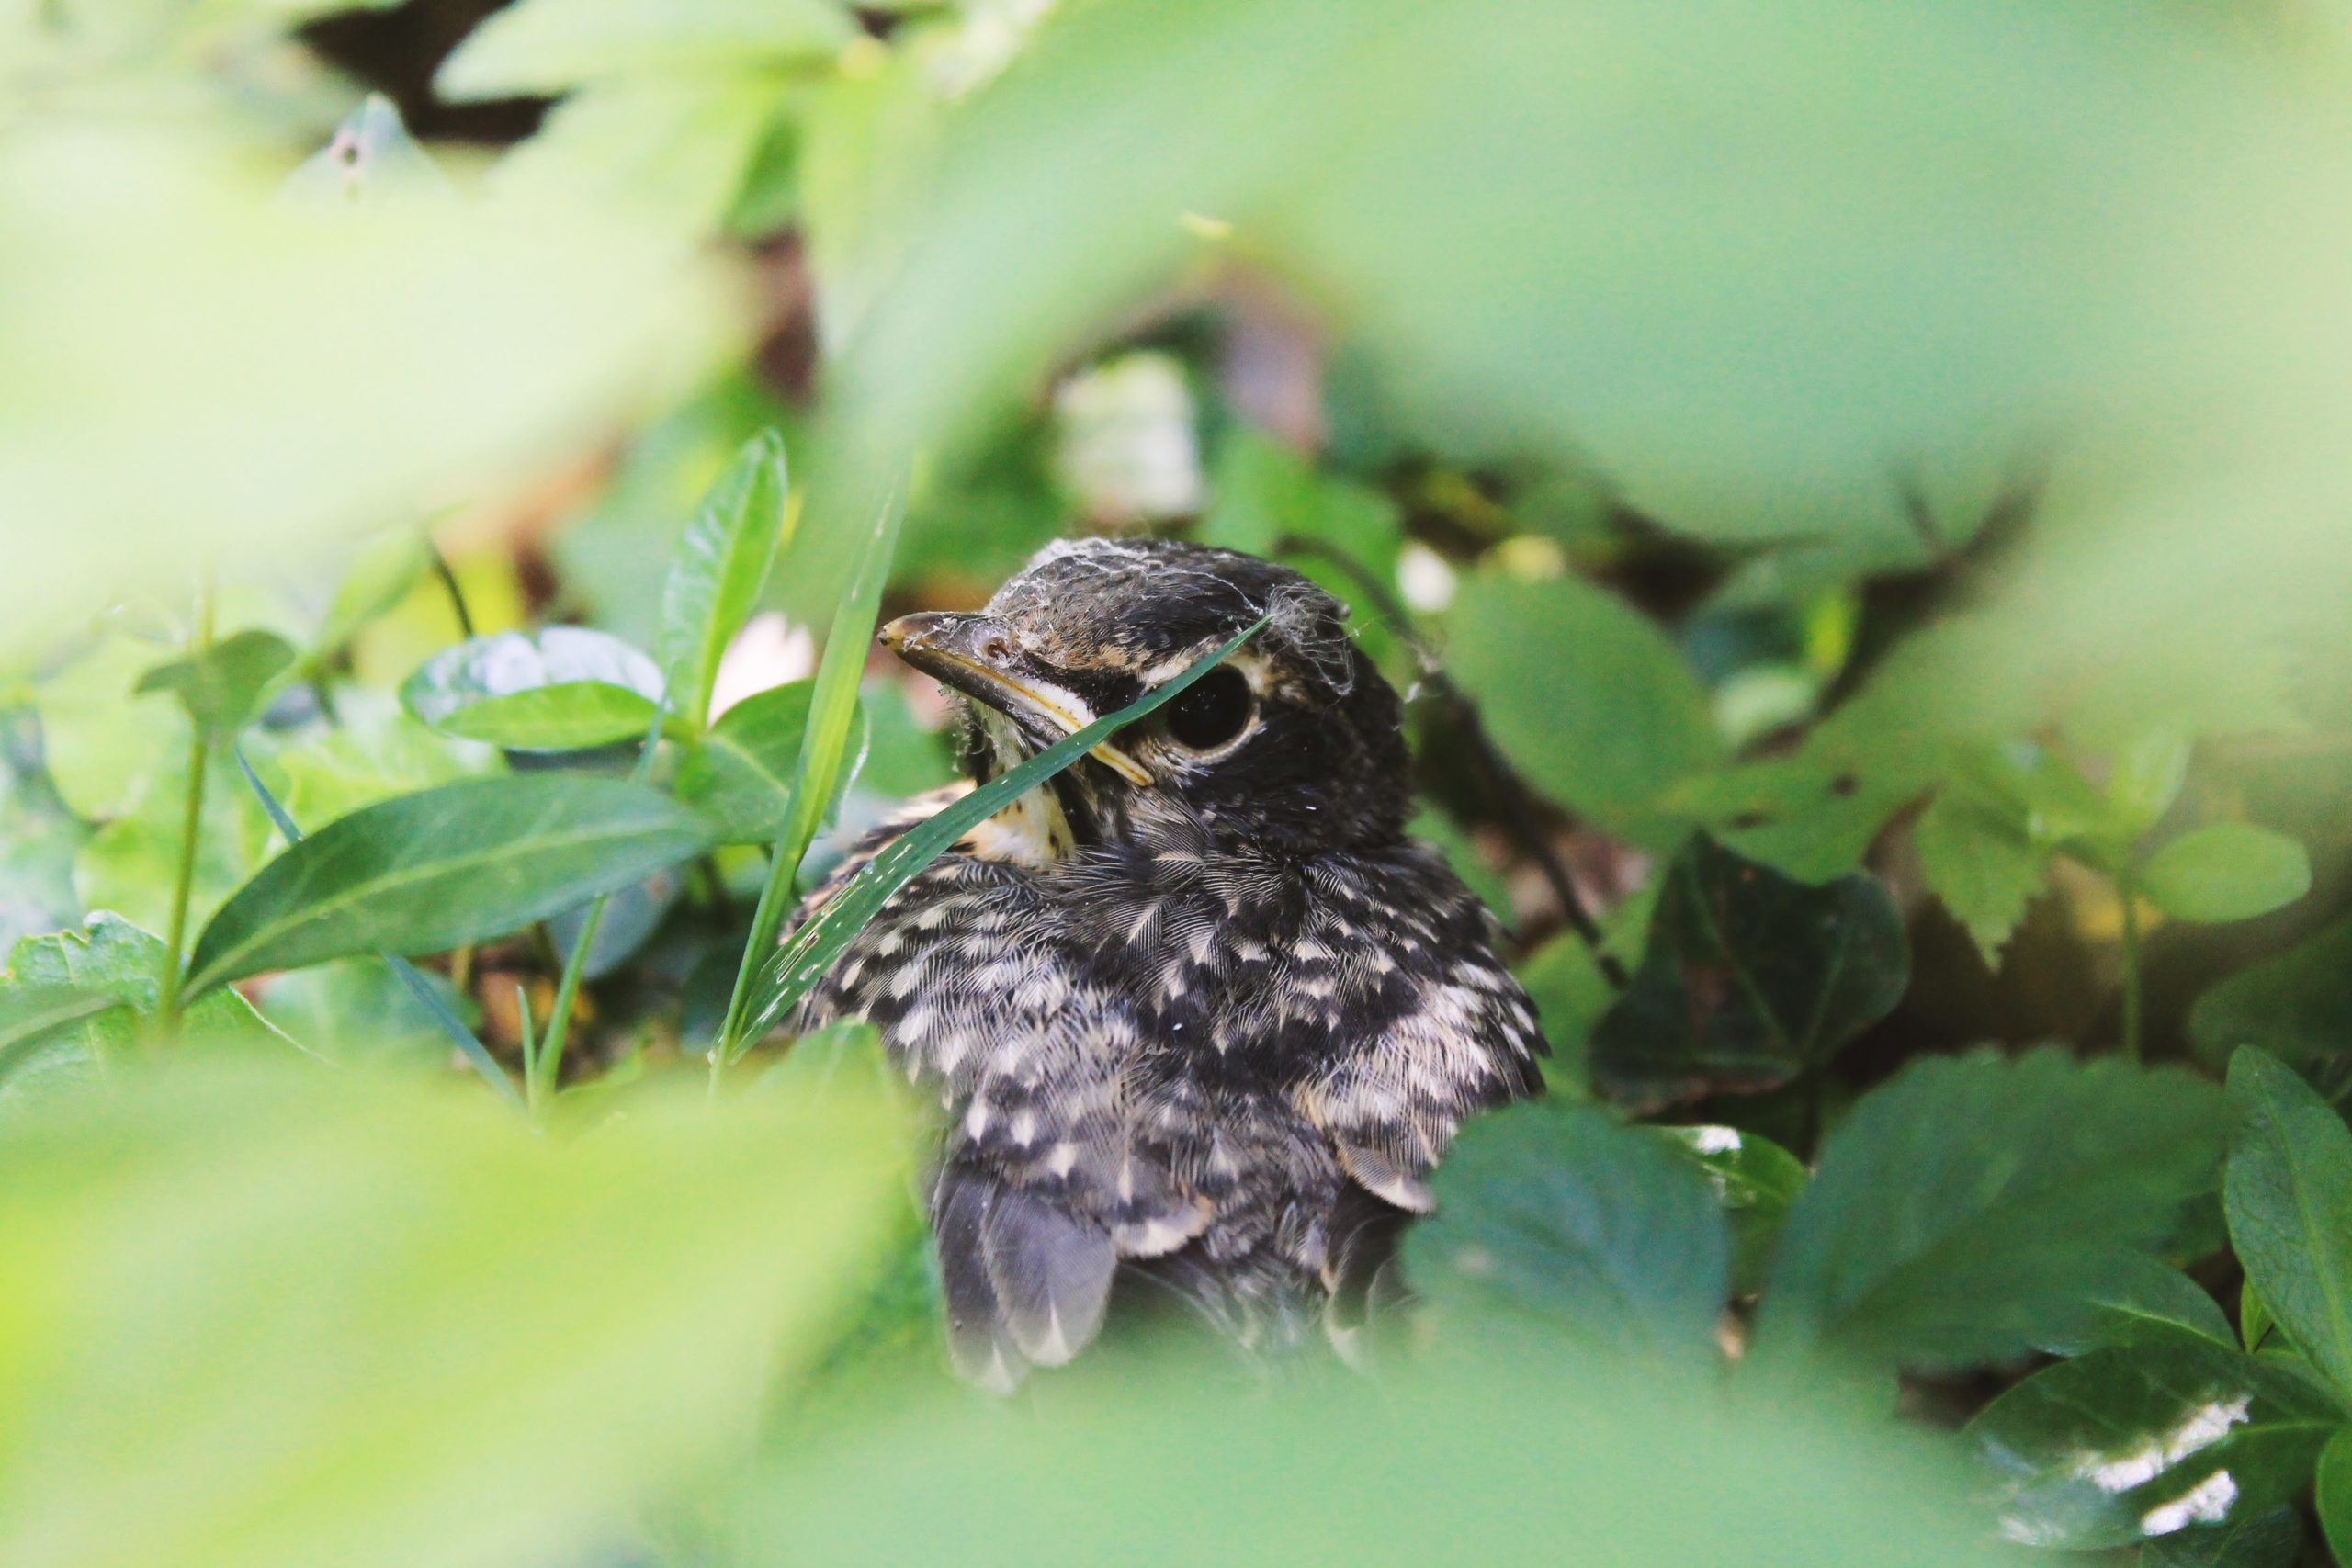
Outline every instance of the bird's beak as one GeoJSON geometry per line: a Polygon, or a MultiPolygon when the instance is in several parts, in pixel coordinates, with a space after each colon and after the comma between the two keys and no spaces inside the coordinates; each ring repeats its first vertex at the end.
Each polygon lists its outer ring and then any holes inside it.
{"type": "MultiPolygon", "coordinates": [[[[1067,736],[1100,717],[1084,700],[1054,679],[1052,671],[1026,654],[1005,624],[981,614],[924,613],[899,617],[881,627],[877,640],[905,661],[944,684],[1014,719],[1067,736]]],[[[1126,751],[1108,740],[1093,748],[1090,754],[1136,785],[1149,785],[1153,776],[1126,751]]]]}

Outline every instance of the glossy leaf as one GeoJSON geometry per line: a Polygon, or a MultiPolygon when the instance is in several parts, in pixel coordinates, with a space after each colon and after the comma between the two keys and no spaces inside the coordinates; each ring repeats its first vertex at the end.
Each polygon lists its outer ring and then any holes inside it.
{"type": "MultiPolygon", "coordinates": [[[[675,783],[676,794],[714,823],[723,842],[772,844],[785,829],[813,691],[810,682],[797,682],[759,693],[729,708],[684,758],[675,783]]],[[[862,705],[853,716],[835,784],[835,809],[867,750],[867,724],[862,705]]]]}
{"type": "Polygon", "coordinates": [[[879,1097],[847,1086],[816,1111],[771,1096],[708,1107],[701,1092],[639,1091],[590,1135],[561,1126],[544,1135],[473,1099],[309,1067],[294,1072],[119,1074],[106,1095],[75,1096],[0,1139],[0,1298],[10,1303],[11,1332],[0,1354],[0,1414],[11,1437],[0,1472],[8,1561],[52,1568],[171,1563],[176,1568],[399,1568],[427,1562],[458,1568],[589,1560],[662,1495],[720,1464],[779,1382],[787,1387],[874,1277],[907,1183],[905,1126],[879,1097]]]}
{"type": "Polygon", "coordinates": [[[292,664],[296,652],[285,640],[267,631],[249,630],[234,634],[190,657],[159,665],[142,676],[134,688],[134,693],[170,692],[202,732],[215,739],[236,734],[254,719],[272,683],[292,664]]]}
{"type": "Polygon", "coordinates": [[[2302,1491],[2321,1448],[2345,1422],[2345,1413],[2307,1382],[2264,1361],[2217,1347],[2177,1342],[2104,1349],[2042,1370],[2004,1393],[1970,1423],[1968,1431],[1995,1483],[2003,1534],[2029,1545],[2081,1549],[2114,1547],[2199,1526],[2258,1517],[2302,1491]]]}
{"type": "Polygon", "coordinates": [[[1525,581],[1487,572],[1464,583],[1448,616],[1447,660],[1453,674],[1476,700],[1492,737],[1541,791],[1612,832],[1663,849],[1681,837],[1682,823],[1667,812],[1663,798],[1685,780],[1714,767],[1722,753],[1697,677],[1657,626],[1613,594],[1573,577],[1525,581]]]}
{"type": "Polygon", "coordinates": [[[605,633],[569,626],[548,626],[536,634],[507,632],[469,639],[429,659],[403,683],[401,700],[414,716],[444,733],[518,750],[550,751],[587,749],[633,739],[644,733],[664,690],[660,669],[641,652],[605,633]]]}
{"type": "Polygon", "coordinates": [[[707,827],[668,797],[640,785],[576,773],[550,773],[460,783],[374,805],[328,825],[269,863],[209,923],[191,955],[190,992],[263,971],[378,951],[416,954],[504,933],[687,858],[709,843],[707,827]]]}
{"type": "Polygon", "coordinates": [[[2192,1527],[2148,1541],[2139,1552],[2138,1568],[2294,1568],[2300,1560],[2305,1533],[2301,1514],[2293,1506],[2283,1506],[2265,1514],[2239,1518],[2220,1526],[2192,1527]]]}
{"type": "Polygon", "coordinates": [[[782,437],[772,428],[751,439],[702,502],[676,544],[663,593],[657,652],[675,714],[692,732],[703,730],[720,659],[756,604],[786,531],[786,472],[782,437]]]}
{"type": "Polygon", "coordinates": [[[2081,1296],[2075,1317],[2056,1324],[2035,1339],[2035,1348],[2056,1356],[2077,1356],[2097,1348],[2171,1342],[2185,1335],[2229,1349],[2237,1348],[2237,1339],[2220,1306],[2200,1285],[2177,1269],[2144,1254],[2122,1253],[2105,1265],[2105,1278],[2081,1296]]]}
{"type": "Polygon", "coordinates": [[[1643,1129],[1675,1147],[1698,1165],[1724,1212],[1732,1237],[1731,1281],[1734,1294],[1748,1295],[1759,1288],[1788,1215],[1809,1179],[1804,1166],[1785,1148],[1758,1134],[1726,1125],[1653,1126],[1643,1129]]]}
{"type": "Polygon", "coordinates": [[[2322,1529],[2336,1560],[2341,1562],[2352,1558],[2352,1427],[2339,1427],[2321,1453],[2316,1465],[2314,1504],[2322,1529]]]}
{"type": "Polygon", "coordinates": [[[1721,1208],[1699,1168],[1645,1130],[1624,1127],[1596,1107],[1538,1101],[1506,1108],[1469,1122],[1432,1179],[1438,1211],[1406,1234],[1403,1258],[1408,1283],[1436,1310],[1440,1332],[1480,1336],[1482,1314],[1504,1314],[1646,1360],[1687,1366],[1717,1359],[1713,1332],[1729,1292],[1730,1238],[1721,1208]]]}
{"type": "Polygon", "coordinates": [[[760,991],[750,1013],[751,1024],[737,1041],[753,1040],[782,1021],[888,898],[974,827],[1075,763],[1119,730],[1157,710],[1235,651],[1267,623],[1262,618],[1125,707],[1089,724],[949,804],[886,846],[797,931],[775,956],[761,965],[760,991]]]}
{"type": "Polygon", "coordinates": [[[2352,1399],[2352,1129],[2290,1069],[2260,1051],[2245,1048],[2232,1058],[2228,1099],[2237,1120],[2225,1172],[2224,1193],[2232,1242],[2249,1280],[2281,1328],[2342,1395],[2352,1399]]]}
{"type": "Polygon", "coordinates": [[[2150,1250],[2167,1237],[2185,1201],[2211,1183],[2222,1140],[2222,1111],[2215,1087],[2175,1070],[2138,1071],[2111,1061],[2083,1065],[2048,1048],[2009,1060],[1988,1055],[1917,1061],[1864,1097],[1826,1143],[1814,1179],[1792,1213],[1764,1292],[1750,1360],[1804,1365],[1804,1351],[1834,1348],[1880,1363],[1953,1367],[2013,1355],[2080,1322],[2080,1303],[2115,1288],[2119,1254],[2150,1250]]]}
{"type": "Polygon", "coordinates": [[[2188,1014],[2187,1032],[2201,1060],[2220,1066],[2238,1046],[2251,1045],[2294,1066],[2352,1049],[2352,918],[2336,921],[2288,948],[2237,973],[2200,995],[2188,1014]]]}
{"type": "Polygon", "coordinates": [[[2280,834],[2245,823],[2219,823],[2188,832],[2163,844],[2140,869],[2141,886],[2149,899],[2175,919],[2205,923],[2255,919],[2301,898],[2311,887],[2311,867],[2302,845],[2280,834]]]}
{"type": "Polygon", "coordinates": [[[1909,960],[1900,916],[1884,886],[1866,874],[1853,874],[1822,887],[1808,886],[1736,855],[1702,836],[1694,839],[1666,873],[1643,960],[1630,988],[1595,1029],[1590,1047],[1596,1083],[1635,1106],[1654,1106],[1719,1090],[1770,1089],[1822,1062],[1894,1007],[1909,980],[1909,960]]]}

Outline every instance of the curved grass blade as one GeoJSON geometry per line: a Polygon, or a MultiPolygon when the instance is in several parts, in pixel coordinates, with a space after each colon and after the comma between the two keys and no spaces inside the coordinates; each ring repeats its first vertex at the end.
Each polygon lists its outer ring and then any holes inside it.
{"type": "Polygon", "coordinates": [[[1264,617],[1132,705],[1078,730],[944,808],[886,847],[794,936],[764,970],[762,997],[741,1038],[754,1040],[787,1015],[884,903],[967,832],[1030,789],[1047,782],[1121,729],[1154,712],[1237,650],[1268,623],[1264,617]]]}
{"type": "MultiPolygon", "coordinates": [[[[481,1041],[448,1006],[415,966],[399,954],[382,953],[382,957],[413,997],[420,1003],[469,1063],[475,1072],[519,1109],[526,1101],[481,1041]]],[[[232,750],[246,783],[289,846],[300,842],[304,837],[297,824],[264,784],[239,745],[232,750]]]]}
{"type": "Polygon", "coordinates": [[[674,863],[708,846],[709,831],[696,816],[659,792],[630,783],[566,773],[517,775],[461,782],[378,803],[336,820],[269,863],[220,908],[199,939],[191,964],[190,994],[257,972],[373,951],[427,953],[509,931],[674,863]]]}
{"type": "Polygon", "coordinates": [[[835,614],[816,675],[793,789],[723,1022],[711,1054],[713,1074],[741,1053],[743,1027],[763,962],[774,947],[795,887],[800,863],[836,796],[857,708],[858,683],[878,617],[879,605],[903,514],[900,493],[895,487],[886,497],[863,549],[854,579],[835,614]]]}

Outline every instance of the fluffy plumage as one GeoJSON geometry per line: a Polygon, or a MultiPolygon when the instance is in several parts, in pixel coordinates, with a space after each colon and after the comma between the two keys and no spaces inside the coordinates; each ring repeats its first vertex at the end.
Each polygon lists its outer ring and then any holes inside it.
{"type": "MultiPolygon", "coordinates": [[[[963,752],[979,780],[1093,716],[1122,706],[1266,613],[1274,622],[1222,671],[989,824],[901,889],[844,953],[806,1005],[803,1024],[857,1015],[876,1023],[893,1059],[937,1092],[951,1118],[932,1210],[957,1366],[986,1383],[1009,1388],[1032,1365],[1059,1365],[1095,1335],[1118,1269],[1154,1271],[1243,1338],[1278,1337],[1381,1261],[1402,1217],[1430,1206],[1427,1180],[1465,1114],[1539,1088],[1532,1007],[1491,949],[1491,918],[1435,853],[1402,834],[1408,798],[1397,696],[1347,636],[1342,607],[1295,572],[1243,555],[1180,544],[1091,540],[1051,547],[1001,589],[979,616],[909,616],[884,639],[971,699],[963,752]]],[[[922,814],[920,808],[865,846],[867,852],[922,814]]]]}

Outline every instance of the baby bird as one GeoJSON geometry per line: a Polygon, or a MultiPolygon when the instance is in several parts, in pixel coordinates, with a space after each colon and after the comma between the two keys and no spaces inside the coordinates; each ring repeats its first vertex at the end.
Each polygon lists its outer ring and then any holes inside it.
{"type": "Polygon", "coordinates": [[[1244,1342],[1278,1342],[1377,1269],[1403,1220],[1432,1206],[1427,1179],[1472,1111],[1539,1091],[1540,1036],[1531,1002],[1492,950],[1492,918],[1435,852],[1404,836],[1409,793],[1398,695],[1347,635],[1344,606],[1296,572],[1239,553],[1180,543],[1090,539],[1049,546],[976,614],[910,615],[883,628],[882,643],[964,697],[963,764],[979,783],[1173,676],[1263,615],[1272,624],[1184,694],[986,823],[899,891],[841,956],[804,1006],[802,1028],[845,1016],[870,1019],[895,1063],[938,1093],[952,1118],[932,1201],[932,1222],[958,1371],[998,1390],[1072,1357],[1100,1328],[1115,1275],[1167,1283],[1244,1342]]]}

